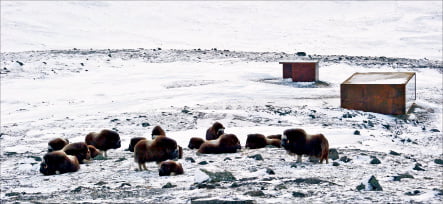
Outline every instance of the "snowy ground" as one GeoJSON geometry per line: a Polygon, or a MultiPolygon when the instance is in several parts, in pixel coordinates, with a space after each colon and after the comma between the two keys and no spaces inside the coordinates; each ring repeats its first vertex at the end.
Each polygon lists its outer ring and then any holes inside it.
{"type": "Polygon", "coordinates": [[[359,203],[368,202],[410,202],[439,203],[443,200],[442,167],[433,160],[442,159],[442,66],[440,61],[399,58],[316,55],[310,57],[320,59],[320,83],[295,83],[281,78],[281,65],[277,62],[283,58],[297,58],[294,54],[278,52],[239,52],[223,50],[162,50],[154,49],[116,50],[71,50],[2,53],[1,69],[1,199],[5,202],[23,201],[42,202],[129,202],[188,203],[203,199],[212,199],[245,201],[252,200],[258,203],[321,202],[359,203]],[[233,154],[211,155],[197,155],[195,150],[184,149],[184,158],[179,160],[184,166],[185,174],[172,177],[159,177],[156,164],[148,164],[149,171],[138,172],[129,151],[124,151],[132,137],[149,135],[154,125],[161,125],[181,146],[186,147],[190,137],[204,137],[205,131],[214,121],[220,121],[227,127],[225,132],[237,134],[243,146],[248,133],[280,134],[287,128],[304,128],[311,133],[323,133],[328,138],[331,148],[337,148],[341,156],[353,159],[348,162],[336,160],[339,165],[310,163],[306,159],[300,164],[294,164],[295,159],[282,149],[268,148],[257,150],[246,150],[233,154]],[[417,73],[417,104],[412,113],[404,116],[392,116],[344,109],[340,108],[339,84],[356,71],[413,71],[417,73]],[[72,142],[83,141],[86,133],[105,128],[118,129],[122,139],[122,148],[110,151],[108,160],[98,160],[82,165],[78,172],[53,176],[44,176],[38,172],[39,161],[46,151],[48,141],[55,137],[66,137],[72,142]],[[201,183],[200,169],[231,172],[237,180],[215,183],[201,183]],[[384,191],[377,192],[356,190],[357,185],[373,175],[378,179],[384,191]],[[407,174],[413,177],[394,182],[394,175],[407,174]],[[381,160],[381,165],[370,164],[372,155],[381,160]],[[260,153],[265,160],[259,161],[248,157],[260,153]],[[413,170],[418,162],[425,171],[413,170]],[[176,187],[161,188],[169,182],[176,187]],[[392,155],[389,151],[399,152],[400,156],[392,155]],[[276,174],[266,173],[271,168],[276,174]],[[361,135],[354,134],[357,129],[361,135]],[[198,164],[205,161],[209,164],[198,164]]]}

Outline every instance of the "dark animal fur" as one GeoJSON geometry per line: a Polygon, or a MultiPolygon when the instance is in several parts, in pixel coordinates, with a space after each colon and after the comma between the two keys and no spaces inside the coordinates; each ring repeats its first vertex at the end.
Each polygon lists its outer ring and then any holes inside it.
{"type": "Polygon", "coordinates": [[[266,137],[269,139],[276,139],[281,140],[282,136],[281,134],[276,134],[278,135],[270,135],[266,137]]]}
{"type": "Polygon", "coordinates": [[[98,133],[94,132],[92,132],[87,135],[85,139],[86,144],[91,145],[104,152],[104,156],[107,157],[106,151],[110,149],[116,149],[121,147],[121,141],[118,133],[114,131],[105,129],[98,133]]]}
{"type": "Polygon", "coordinates": [[[153,140],[154,139],[156,138],[154,137],[161,136],[166,136],[165,131],[159,126],[155,126],[153,129],[151,135],[153,140]]]}
{"type": "Polygon", "coordinates": [[[135,138],[131,138],[130,143],[128,149],[130,152],[134,152],[134,148],[137,143],[141,140],[145,140],[148,138],[142,137],[133,137],[135,138]]]}
{"type": "Polygon", "coordinates": [[[201,138],[196,137],[192,137],[189,142],[188,147],[190,149],[199,149],[201,145],[202,144],[206,141],[205,140],[201,138]]]}
{"type": "Polygon", "coordinates": [[[139,169],[142,170],[142,166],[146,171],[147,169],[145,163],[148,162],[154,162],[154,161],[158,163],[170,159],[174,159],[180,157],[180,151],[176,141],[170,138],[163,136],[165,137],[157,137],[153,140],[141,140],[135,145],[134,152],[134,159],[139,165],[139,169]]]}
{"type": "Polygon", "coordinates": [[[90,154],[91,158],[95,158],[97,156],[103,154],[92,145],[87,145],[90,152],[90,154]]]}
{"type": "Polygon", "coordinates": [[[210,154],[229,153],[233,153],[237,152],[237,149],[241,149],[241,146],[239,141],[235,134],[223,134],[216,140],[212,140],[204,142],[200,147],[197,153],[210,154]]]}
{"type": "Polygon", "coordinates": [[[172,161],[173,160],[168,160],[160,163],[159,172],[159,176],[169,176],[183,174],[184,172],[182,165],[178,162],[172,161]]]}
{"type": "Polygon", "coordinates": [[[221,136],[223,133],[224,135],[224,127],[221,123],[217,122],[215,122],[211,127],[207,129],[206,136],[206,140],[214,140],[221,136]]]}
{"type": "Polygon", "coordinates": [[[268,145],[272,145],[277,147],[281,147],[281,143],[280,139],[269,139],[263,135],[261,134],[248,134],[247,137],[245,148],[256,149],[265,147],[268,145]]]}
{"type": "Polygon", "coordinates": [[[50,152],[60,150],[65,146],[70,143],[68,139],[60,138],[56,138],[51,140],[48,143],[48,152],[50,152]]]}
{"type": "Polygon", "coordinates": [[[296,154],[298,157],[296,161],[301,162],[301,156],[306,155],[316,157],[320,159],[321,164],[325,159],[327,164],[328,162],[329,144],[327,139],[323,134],[309,135],[302,129],[289,129],[284,131],[284,135],[281,142],[282,145],[288,152],[296,154]]]}
{"type": "Polygon", "coordinates": [[[61,151],[54,151],[48,153],[44,155],[43,160],[40,166],[40,172],[45,175],[53,175],[59,173],[61,174],[69,172],[74,172],[79,170],[80,166],[78,161],[76,157],[75,156],[67,155],[65,152],[61,151]]]}
{"type": "Polygon", "coordinates": [[[71,155],[77,157],[79,163],[82,164],[84,163],[84,160],[90,160],[91,158],[90,150],[89,149],[87,144],[83,142],[78,142],[74,143],[71,143],[65,146],[62,150],[63,151],[68,155],[71,155]]]}

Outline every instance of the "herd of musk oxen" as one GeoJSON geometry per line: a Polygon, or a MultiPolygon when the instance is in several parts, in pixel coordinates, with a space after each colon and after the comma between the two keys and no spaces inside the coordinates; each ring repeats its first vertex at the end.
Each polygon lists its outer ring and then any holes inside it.
{"type": "MultiPolygon", "coordinates": [[[[92,132],[86,135],[84,142],[69,143],[68,139],[60,138],[56,138],[48,142],[48,152],[44,156],[40,168],[40,172],[45,175],[51,175],[77,171],[84,162],[90,160],[99,155],[107,157],[106,151],[110,149],[116,149],[121,147],[121,142],[119,134],[114,131],[105,129],[98,132],[92,132]]],[[[183,154],[183,150],[174,139],[167,137],[164,130],[159,126],[155,126],[152,131],[152,139],[148,139],[144,137],[137,137],[131,138],[128,150],[134,153],[134,160],[138,165],[139,170],[147,170],[146,162],[156,162],[159,166],[159,176],[166,176],[183,174],[184,172],[182,165],[174,160],[182,158],[183,154]]],[[[312,156],[318,158],[322,164],[324,159],[328,163],[329,144],[327,138],[322,134],[318,134],[312,135],[308,134],[302,129],[286,129],[282,135],[273,135],[265,136],[261,134],[249,134],[247,137],[245,148],[254,149],[263,148],[269,145],[285,148],[288,153],[297,155],[297,162],[301,162],[302,155],[312,156]]],[[[241,147],[240,142],[236,135],[224,133],[225,128],[220,122],[216,122],[206,131],[206,140],[198,137],[192,137],[189,142],[188,149],[198,149],[197,153],[204,154],[236,153],[241,147]]]]}

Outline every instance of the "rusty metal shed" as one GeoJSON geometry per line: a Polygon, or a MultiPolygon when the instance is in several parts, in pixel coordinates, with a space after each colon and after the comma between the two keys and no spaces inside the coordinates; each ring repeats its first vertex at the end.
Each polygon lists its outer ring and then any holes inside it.
{"type": "Polygon", "coordinates": [[[366,73],[355,73],[342,83],[340,87],[341,99],[341,108],[360,110],[379,113],[397,115],[406,114],[411,105],[413,104],[416,98],[416,76],[415,72],[370,72],[366,73]]]}
{"type": "Polygon", "coordinates": [[[293,83],[294,82],[309,82],[318,81],[319,77],[318,65],[318,61],[296,60],[285,60],[287,61],[283,61],[279,62],[279,64],[283,64],[283,78],[292,78],[293,83]]]}

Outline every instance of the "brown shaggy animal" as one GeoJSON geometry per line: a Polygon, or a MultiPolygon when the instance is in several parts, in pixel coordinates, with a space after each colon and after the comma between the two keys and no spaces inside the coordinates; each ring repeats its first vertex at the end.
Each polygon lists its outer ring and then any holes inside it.
{"type": "Polygon", "coordinates": [[[85,140],[86,144],[91,145],[104,152],[104,157],[108,157],[106,151],[110,149],[116,149],[121,147],[121,141],[118,133],[114,131],[105,129],[98,133],[94,132],[89,133],[85,138],[85,140]]]}
{"type": "Polygon", "coordinates": [[[91,154],[87,144],[83,142],[77,142],[75,143],[71,143],[65,146],[62,150],[63,151],[68,155],[71,155],[77,157],[79,163],[82,164],[84,163],[84,160],[90,160],[91,158],[91,154]]]}
{"type": "Polygon", "coordinates": [[[281,140],[279,139],[269,139],[263,135],[261,134],[248,134],[247,137],[245,148],[256,149],[265,147],[268,145],[272,145],[276,147],[281,147],[281,140]]]}
{"type": "Polygon", "coordinates": [[[182,174],[184,173],[183,167],[182,167],[181,163],[170,160],[168,160],[160,163],[159,168],[159,176],[172,176],[182,174]]]}
{"type": "Polygon", "coordinates": [[[91,158],[95,158],[97,156],[103,154],[92,145],[87,145],[90,152],[90,154],[91,158]]]}
{"type": "Polygon", "coordinates": [[[74,156],[68,155],[63,151],[54,151],[52,152],[46,153],[43,158],[43,160],[40,165],[40,172],[45,175],[64,174],[62,173],[73,172],[78,171],[80,167],[79,163],[76,157],[74,156]]]}
{"type": "Polygon", "coordinates": [[[278,135],[273,135],[265,136],[269,139],[276,139],[281,140],[282,136],[281,134],[276,134],[278,135]]]}
{"type": "Polygon", "coordinates": [[[302,129],[289,129],[284,131],[281,143],[284,148],[289,152],[297,155],[297,162],[301,162],[302,155],[306,155],[315,157],[319,158],[321,164],[325,159],[327,165],[328,163],[329,143],[325,136],[322,134],[309,135],[302,129]]]}
{"type": "Polygon", "coordinates": [[[151,134],[152,138],[153,139],[154,139],[158,136],[166,136],[165,131],[159,126],[155,126],[153,129],[151,134]]]}
{"type": "Polygon", "coordinates": [[[196,137],[192,137],[189,142],[188,147],[190,149],[199,149],[201,145],[202,144],[206,141],[205,140],[201,138],[196,137]]]}
{"type": "Polygon", "coordinates": [[[148,138],[142,137],[133,137],[135,138],[131,138],[130,143],[128,149],[130,152],[134,152],[134,148],[137,143],[141,140],[145,140],[148,138]]]}
{"type": "Polygon", "coordinates": [[[60,150],[65,146],[70,143],[68,139],[60,138],[56,138],[51,140],[48,143],[48,152],[50,152],[60,150]]]}
{"type": "Polygon", "coordinates": [[[153,140],[141,140],[135,145],[134,152],[134,158],[135,162],[137,162],[139,166],[139,170],[143,169],[147,170],[145,162],[154,162],[154,161],[158,163],[170,159],[174,159],[180,157],[180,149],[177,144],[176,141],[170,138],[164,136],[162,137],[157,137],[153,140]]]}
{"type": "Polygon", "coordinates": [[[219,122],[215,122],[211,127],[207,129],[206,136],[206,140],[214,140],[221,136],[224,132],[225,127],[220,123],[219,122]]]}
{"type": "Polygon", "coordinates": [[[237,149],[241,149],[241,146],[239,141],[235,134],[223,134],[216,140],[210,140],[203,143],[200,147],[197,153],[208,154],[231,153],[233,153],[237,152],[237,149]]]}

